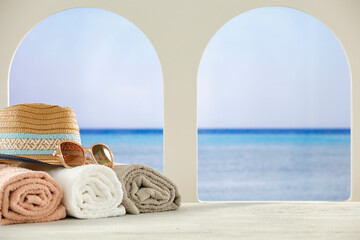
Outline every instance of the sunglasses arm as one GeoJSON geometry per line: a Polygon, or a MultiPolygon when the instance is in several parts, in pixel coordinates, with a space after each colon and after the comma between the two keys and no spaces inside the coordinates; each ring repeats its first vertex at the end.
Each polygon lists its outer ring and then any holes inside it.
{"type": "Polygon", "coordinates": [[[57,147],[54,152],[53,155],[54,156],[59,157],[60,156],[60,152],[58,147],[57,147]]]}

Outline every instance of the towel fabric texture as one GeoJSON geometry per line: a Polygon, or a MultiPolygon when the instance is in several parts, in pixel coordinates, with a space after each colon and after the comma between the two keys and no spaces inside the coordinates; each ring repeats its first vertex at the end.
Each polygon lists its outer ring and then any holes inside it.
{"type": "Polygon", "coordinates": [[[3,225],[19,223],[42,222],[53,221],[61,219],[66,217],[66,212],[65,208],[61,203],[63,193],[59,185],[47,173],[39,171],[34,171],[4,164],[0,164],[0,225],[3,225]]]}
{"type": "Polygon", "coordinates": [[[124,189],[124,198],[122,203],[125,208],[127,213],[135,214],[166,211],[178,209],[181,204],[181,197],[175,184],[169,179],[154,169],[150,167],[140,164],[131,164],[127,165],[123,164],[114,164],[114,170],[122,184],[124,189]]]}
{"type": "Polygon", "coordinates": [[[63,204],[65,205],[68,215],[78,218],[99,218],[125,215],[125,208],[121,204],[123,197],[122,187],[113,170],[108,167],[100,165],[84,165],[70,169],[59,168],[48,171],[49,174],[59,183],[62,188],[64,193],[63,204]]]}

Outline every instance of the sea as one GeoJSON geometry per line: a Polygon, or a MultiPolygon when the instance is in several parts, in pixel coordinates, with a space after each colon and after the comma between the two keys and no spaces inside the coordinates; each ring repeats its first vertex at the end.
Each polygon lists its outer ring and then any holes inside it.
{"type": "MultiPolygon", "coordinates": [[[[199,129],[198,134],[198,195],[200,200],[205,201],[326,201],[340,201],[347,200],[350,196],[350,129],[199,129]]],[[[105,143],[111,148],[116,162],[123,163],[140,163],[148,165],[163,173],[163,129],[81,129],[81,138],[83,146],[88,147],[97,142],[105,143]]]]}

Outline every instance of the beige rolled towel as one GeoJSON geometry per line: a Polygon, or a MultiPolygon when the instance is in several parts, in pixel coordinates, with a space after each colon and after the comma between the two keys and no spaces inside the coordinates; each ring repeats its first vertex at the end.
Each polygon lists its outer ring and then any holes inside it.
{"type": "Polygon", "coordinates": [[[135,214],[157,212],[175,210],[179,208],[181,204],[181,197],[175,183],[154,169],[150,167],[140,164],[131,164],[127,165],[121,164],[115,164],[114,169],[123,187],[124,195],[122,204],[124,205],[127,213],[135,214]]]}
{"type": "Polygon", "coordinates": [[[65,208],[61,203],[63,193],[60,187],[50,175],[44,172],[25,169],[4,164],[0,164],[0,225],[5,225],[9,224],[22,223],[45,222],[58,220],[66,217],[66,212],[65,208]]]}

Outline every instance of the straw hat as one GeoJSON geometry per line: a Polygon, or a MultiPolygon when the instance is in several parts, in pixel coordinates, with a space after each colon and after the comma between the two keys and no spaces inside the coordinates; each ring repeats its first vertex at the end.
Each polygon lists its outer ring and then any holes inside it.
{"type": "Polygon", "coordinates": [[[35,159],[50,164],[61,165],[61,162],[58,158],[53,156],[57,144],[62,140],[70,140],[75,141],[81,144],[79,129],[74,112],[71,108],[53,105],[41,104],[34,104],[23,104],[11,106],[0,111],[0,154],[8,154],[35,159]]]}

